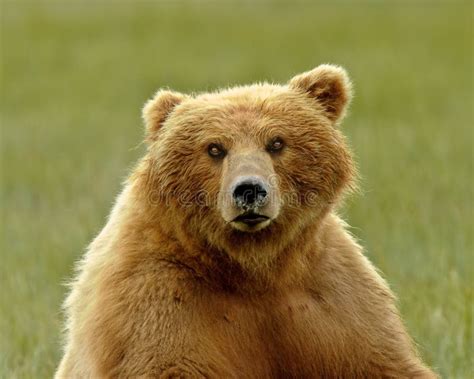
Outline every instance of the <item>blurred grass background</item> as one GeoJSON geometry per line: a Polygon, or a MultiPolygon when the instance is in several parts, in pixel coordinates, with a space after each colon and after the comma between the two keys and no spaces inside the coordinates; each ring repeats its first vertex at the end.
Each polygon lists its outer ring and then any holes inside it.
{"type": "Polygon", "coordinates": [[[292,75],[326,62],[346,66],[354,81],[356,93],[351,112],[343,127],[350,138],[361,168],[363,193],[348,202],[344,213],[372,259],[399,296],[401,312],[426,361],[447,378],[472,378],[473,357],[473,282],[473,11],[471,3],[414,1],[391,2],[255,3],[202,2],[172,3],[87,1],[9,2],[1,4],[1,84],[2,210],[1,229],[0,378],[50,378],[60,357],[61,304],[66,289],[60,284],[71,277],[73,264],[102,225],[129,167],[143,153],[140,107],[158,87],[167,86],[183,91],[198,91],[262,80],[286,82],[292,75]]]}

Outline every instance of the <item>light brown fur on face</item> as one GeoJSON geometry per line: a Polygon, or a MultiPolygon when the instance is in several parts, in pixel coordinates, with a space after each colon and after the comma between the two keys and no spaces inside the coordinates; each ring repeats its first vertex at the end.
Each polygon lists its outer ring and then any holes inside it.
{"type": "Polygon", "coordinates": [[[351,96],[351,85],[344,70],[336,66],[324,65],[295,77],[286,85],[261,84],[234,88],[192,97],[169,91],[160,91],[146,104],[143,114],[146,127],[147,153],[133,171],[115,205],[105,227],[92,243],[78,267],[78,274],[65,304],[67,316],[67,335],[64,355],[55,378],[175,377],[248,378],[436,378],[435,374],[423,365],[397,311],[393,294],[351,236],[336,211],[343,197],[354,188],[356,174],[350,151],[339,128],[351,96]],[[259,189],[256,197],[241,198],[236,188],[242,183],[259,189]],[[245,218],[258,215],[254,225],[245,218]]]}

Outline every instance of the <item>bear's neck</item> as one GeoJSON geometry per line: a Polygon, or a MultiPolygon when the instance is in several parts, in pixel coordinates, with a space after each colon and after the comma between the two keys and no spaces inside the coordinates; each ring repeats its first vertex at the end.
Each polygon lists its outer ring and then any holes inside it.
{"type": "Polygon", "coordinates": [[[178,236],[160,228],[167,241],[172,246],[165,258],[172,261],[190,273],[201,283],[205,283],[214,290],[235,293],[251,293],[255,294],[281,290],[290,287],[304,287],[304,281],[308,276],[319,260],[321,250],[322,226],[326,217],[331,212],[325,212],[321,217],[301,228],[299,232],[279,251],[260,251],[262,255],[266,254],[267,260],[257,256],[243,256],[235,252],[217,248],[205,241],[200,241],[188,236],[178,236]]]}

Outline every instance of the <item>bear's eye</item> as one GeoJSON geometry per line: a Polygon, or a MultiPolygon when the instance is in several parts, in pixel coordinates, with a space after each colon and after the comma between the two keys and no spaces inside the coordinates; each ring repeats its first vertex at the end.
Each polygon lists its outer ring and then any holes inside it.
{"type": "Polygon", "coordinates": [[[284,146],[284,142],[281,138],[277,137],[276,137],[269,142],[267,146],[267,151],[273,153],[275,153],[281,150],[284,146]]]}
{"type": "Polygon", "coordinates": [[[226,155],[226,151],[225,150],[220,144],[213,143],[208,146],[208,153],[211,157],[216,158],[222,158],[226,155]]]}

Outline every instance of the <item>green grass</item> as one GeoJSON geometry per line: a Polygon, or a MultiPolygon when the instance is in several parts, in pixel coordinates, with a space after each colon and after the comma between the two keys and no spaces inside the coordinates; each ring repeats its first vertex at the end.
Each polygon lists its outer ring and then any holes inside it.
{"type": "Polygon", "coordinates": [[[403,316],[426,361],[447,378],[471,378],[473,363],[473,290],[473,62],[472,5],[453,2],[400,2],[322,3],[240,5],[214,2],[167,5],[144,2],[9,2],[1,4],[1,97],[2,197],[0,286],[0,378],[50,378],[60,357],[61,303],[66,293],[62,283],[72,276],[73,263],[100,229],[128,168],[143,153],[140,107],[157,88],[165,85],[181,91],[194,91],[264,80],[284,82],[294,74],[326,61],[346,66],[354,81],[356,94],[351,112],[343,127],[350,139],[359,161],[363,192],[348,202],[344,213],[375,264],[380,268],[399,297],[403,316]]]}

